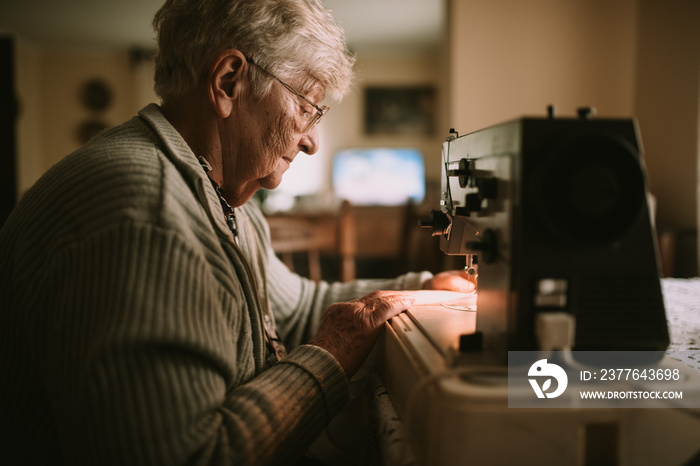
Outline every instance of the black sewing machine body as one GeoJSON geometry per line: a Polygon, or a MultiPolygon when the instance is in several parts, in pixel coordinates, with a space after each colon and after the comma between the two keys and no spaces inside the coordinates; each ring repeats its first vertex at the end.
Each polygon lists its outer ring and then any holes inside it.
{"type": "Polygon", "coordinates": [[[553,313],[572,317],[575,324],[574,350],[666,350],[668,335],[660,285],[656,242],[648,204],[645,173],[636,123],[629,119],[583,119],[521,118],[459,137],[449,138],[443,145],[442,213],[431,212],[431,222],[423,222],[441,236],[441,248],[446,254],[478,255],[477,333],[483,337],[483,348],[498,353],[502,360],[508,350],[538,350],[536,317],[553,313]]]}

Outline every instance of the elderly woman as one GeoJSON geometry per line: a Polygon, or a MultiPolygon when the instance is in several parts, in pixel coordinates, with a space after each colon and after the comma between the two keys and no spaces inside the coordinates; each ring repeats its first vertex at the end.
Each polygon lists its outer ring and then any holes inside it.
{"type": "Polygon", "coordinates": [[[321,104],[327,91],[340,98],[351,82],[353,59],[346,49],[343,32],[319,0],[168,0],[154,18],[160,44],[155,79],[162,106],[151,104],[129,122],[105,132],[52,168],[26,195],[0,233],[0,415],[5,426],[1,447],[8,464],[239,464],[294,463],[348,399],[348,380],[366,358],[384,322],[411,304],[404,294],[370,291],[377,289],[416,289],[451,277],[410,274],[388,281],[360,281],[344,284],[316,284],[289,272],[273,253],[262,214],[248,201],[260,187],[275,188],[299,151],[314,154],[319,144],[316,125],[329,108],[321,104]]]}

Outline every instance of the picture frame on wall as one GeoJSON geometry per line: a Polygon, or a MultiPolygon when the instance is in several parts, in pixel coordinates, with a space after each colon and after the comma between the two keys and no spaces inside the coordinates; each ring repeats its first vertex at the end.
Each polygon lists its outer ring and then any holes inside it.
{"type": "Polygon", "coordinates": [[[367,135],[408,135],[429,136],[435,134],[435,117],[437,104],[435,87],[426,85],[408,87],[370,86],[366,87],[364,93],[365,107],[364,130],[367,135]]]}

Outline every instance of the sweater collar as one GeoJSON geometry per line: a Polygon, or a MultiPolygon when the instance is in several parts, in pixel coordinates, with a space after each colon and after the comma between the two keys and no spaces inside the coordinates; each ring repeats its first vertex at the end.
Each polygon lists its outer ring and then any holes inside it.
{"type": "Polygon", "coordinates": [[[214,189],[196,156],[183,138],[164,116],[159,105],[152,103],[145,107],[139,112],[139,116],[152,128],[164,146],[163,151],[187,180],[192,182],[201,203],[205,208],[212,223],[220,232],[234,241],[233,233],[227,225],[225,217],[221,207],[219,197],[214,189]]]}

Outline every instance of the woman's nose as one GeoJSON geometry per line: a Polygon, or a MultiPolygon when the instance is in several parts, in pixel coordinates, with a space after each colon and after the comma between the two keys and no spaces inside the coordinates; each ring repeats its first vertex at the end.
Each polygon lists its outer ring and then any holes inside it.
{"type": "Polygon", "coordinates": [[[299,150],[304,152],[309,155],[313,155],[318,151],[319,145],[319,140],[317,126],[314,126],[307,131],[301,138],[298,144],[299,150]]]}

